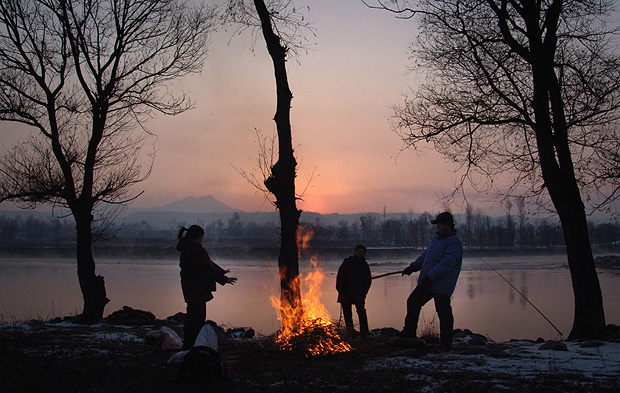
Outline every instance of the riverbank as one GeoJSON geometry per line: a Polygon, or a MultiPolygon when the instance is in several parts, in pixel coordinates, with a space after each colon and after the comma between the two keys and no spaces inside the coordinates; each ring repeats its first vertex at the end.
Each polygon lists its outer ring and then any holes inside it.
{"type": "Polygon", "coordinates": [[[161,346],[146,343],[147,333],[166,326],[181,334],[183,327],[172,319],[161,321],[133,321],[133,326],[105,323],[89,326],[77,325],[67,320],[18,322],[0,325],[0,378],[3,392],[123,392],[140,393],[209,391],[214,392],[292,392],[356,391],[495,392],[581,392],[585,391],[616,392],[620,390],[620,329],[613,325],[608,326],[609,337],[606,341],[545,343],[529,341],[492,342],[479,335],[461,331],[451,352],[440,352],[432,338],[414,343],[395,337],[393,328],[375,329],[371,338],[350,340],[353,350],[347,353],[308,358],[295,353],[281,351],[275,346],[273,337],[252,337],[250,329],[217,329],[219,352],[234,374],[232,381],[213,380],[208,383],[177,378],[181,363],[167,363],[175,351],[164,351],[161,346]]]}

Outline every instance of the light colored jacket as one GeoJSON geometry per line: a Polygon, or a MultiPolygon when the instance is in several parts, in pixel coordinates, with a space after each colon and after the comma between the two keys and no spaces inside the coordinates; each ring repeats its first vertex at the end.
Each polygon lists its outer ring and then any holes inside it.
{"type": "Polygon", "coordinates": [[[433,292],[451,296],[454,291],[458,277],[461,271],[463,251],[462,245],[455,232],[451,232],[443,235],[438,234],[434,236],[426,250],[415,261],[411,263],[415,271],[420,271],[418,278],[418,284],[421,284],[422,280],[427,277],[432,281],[428,288],[433,292]]]}

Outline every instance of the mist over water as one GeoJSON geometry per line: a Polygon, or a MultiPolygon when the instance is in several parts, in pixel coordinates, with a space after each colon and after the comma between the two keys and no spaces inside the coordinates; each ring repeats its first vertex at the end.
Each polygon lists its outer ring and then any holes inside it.
{"type": "MultiPolygon", "coordinates": [[[[559,339],[559,334],[526,300],[531,301],[567,337],[572,325],[573,313],[572,287],[565,255],[503,257],[479,257],[466,255],[461,274],[452,301],[456,328],[466,328],[497,341],[515,339],[559,339]],[[521,294],[511,287],[505,280],[509,281],[521,294]]],[[[73,259],[1,258],[0,263],[0,322],[33,319],[45,320],[81,313],[82,301],[75,263],[73,259]]],[[[124,306],[151,311],[160,320],[185,310],[180,284],[178,261],[173,259],[139,260],[110,259],[97,261],[97,274],[104,275],[109,303],[106,308],[106,316],[124,306]]],[[[214,299],[207,304],[207,318],[229,327],[253,327],[259,334],[270,335],[280,328],[276,310],[271,306],[270,296],[279,296],[278,268],[275,260],[217,260],[219,265],[231,271],[230,275],[238,278],[237,285],[218,286],[214,299]]],[[[394,275],[374,280],[366,301],[370,328],[392,327],[402,330],[407,298],[416,285],[417,272],[409,276],[394,275]]],[[[599,270],[607,323],[620,324],[620,273],[612,271],[599,270]]],[[[334,320],[341,318],[335,287],[336,273],[342,259],[318,260],[325,275],[321,299],[334,320]]],[[[371,249],[368,258],[373,276],[401,270],[408,264],[408,260],[373,260],[371,249]]],[[[420,326],[439,329],[432,300],[422,311],[420,326]]],[[[311,270],[309,260],[301,259],[300,266],[302,276],[311,270]]]]}

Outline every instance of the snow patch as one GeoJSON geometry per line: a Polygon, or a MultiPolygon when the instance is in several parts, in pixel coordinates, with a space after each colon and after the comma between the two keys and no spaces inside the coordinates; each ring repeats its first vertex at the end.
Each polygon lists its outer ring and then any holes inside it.
{"type": "MultiPolygon", "coordinates": [[[[578,342],[565,342],[569,351],[538,350],[541,344],[529,342],[512,342],[500,344],[488,344],[489,346],[500,345],[507,348],[503,353],[508,356],[495,357],[485,354],[460,354],[456,352],[444,353],[433,353],[425,355],[421,358],[399,357],[369,361],[365,365],[365,370],[421,368],[438,372],[468,371],[490,375],[507,374],[523,377],[534,377],[541,374],[550,373],[571,373],[578,374],[588,377],[616,377],[620,372],[620,343],[612,342],[605,342],[603,346],[586,348],[580,347],[578,342]]],[[[412,374],[407,378],[414,380],[419,377],[412,374]]]]}

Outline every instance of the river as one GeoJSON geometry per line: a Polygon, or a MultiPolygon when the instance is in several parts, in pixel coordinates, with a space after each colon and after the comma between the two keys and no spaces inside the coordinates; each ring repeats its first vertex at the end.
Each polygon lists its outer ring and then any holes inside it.
{"type": "MultiPolygon", "coordinates": [[[[461,274],[452,301],[456,328],[467,329],[486,336],[495,341],[506,341],[512,339],[566,339],[572,325],[574,304],[570,277],[565,255],[498,257],[465,256],[461,274]],[[547,321],[532,304],[551,322],[547,321]],[[559,334],[551,323],[564,335],[559,334]]],[[[74,259],[0,258],[0,322],[36,319],[46,320],[81,313],[82,302],[74,259]]],[[[97,263],[97,274],[104,276],[110,302],[106,308],[105,316],[125,306],[152,312],[158,318],[164,318],[186,310],[180,287],[178,261],[165,259],[142,260],[100,259],[97,263]]],[[[237,285],[218,286],[214,299],[207,306],[207,318],[227,327],[251,327],[261,334],[268,335],[279,329],[280,324],[269,297],[279,295],[277,265],[275,261],[253,260],[219,260],[218,265],[231,270],[230,275],[238,278],[237,285]]],[[[416,272],[411,277],[394,275],[374,280],[367,298],[367,307],[370,328],[394,327],[401,330],[406,310],[406,299],[415,286],[416,272]]],[[[604,301],[607,323],[620,324],[620,272],[600,269],[599,275],[604,301]]],[[[336,273],[341,260],[319,260],[318,265],[325,275],[321,288],[321,300],[335,321],[341,317],[335,289],[336,273]]],[[[370,249],[368,257],[373,276],[403,269],[408,261],[373,261],[370,249]]],[[[423,327],[439,328],[432,300],[422,311],[420,322],[423,327]]],[[[302,276],[313,270],[309,260],[300,260],[302,276]]]]}

